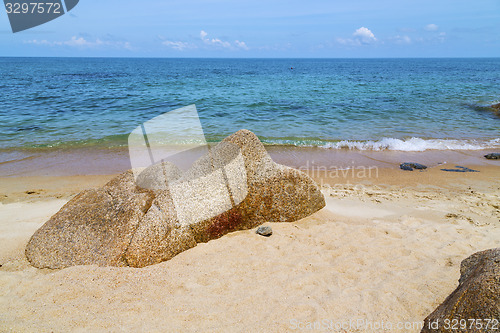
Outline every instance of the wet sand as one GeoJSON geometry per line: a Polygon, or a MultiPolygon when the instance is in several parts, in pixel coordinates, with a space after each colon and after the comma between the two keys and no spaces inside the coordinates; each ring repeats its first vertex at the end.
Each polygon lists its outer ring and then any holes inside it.
{"type": "MultiPolygon", "coordinates": [[[[357,167],[398,168],[401,162],[417,162],[432,167],[442,166],[447,167],[456,165],[493,166],[498,165],[498,161],[485,159],[484,155],[495,152],[500,154],[500,149],[476,150],[437,150],[417,151],[413,152],[384,150],[384,151],[336,149],[329,149],[313,147],[279,146],[265,146],[272,158],[278,163],[304,170],[316,168],[337,169],[343,169],[357,167]]],[[[82,148],[5,150],[0,151],[0,177],[93,175],[116,174],[131,168],[128,149],[124,147],[106,148],[98,148],[80,147],[82,148]]],[[[193,151],[191,155],[187,154],[182,155],[182,160],[195,160],[201,152],[193,151]]],[[[164,151],[173,152],[178,151],[178,147],[168,147],[164,147],[164,151]]],[[[179,159],[173,157],[173,161],[176,165],[179,159]]]]}

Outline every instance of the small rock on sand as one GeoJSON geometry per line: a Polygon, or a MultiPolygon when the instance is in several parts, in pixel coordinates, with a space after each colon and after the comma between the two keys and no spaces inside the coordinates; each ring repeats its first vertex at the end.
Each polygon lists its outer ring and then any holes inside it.
{"type": "Polygon", "coordinates": [[[402,170],[410,171],[414,171],[412,170],[415,169],[422,170],[427,168],[428,167],[422,164],[411,162],[406,162],[399,165],[402,170]]]}
{"type": "Polygon", "coordinates": [[[272,235],[272,228],[268,226],[260,226],[256,231],[257,234],[268,237],[272,235]]]}

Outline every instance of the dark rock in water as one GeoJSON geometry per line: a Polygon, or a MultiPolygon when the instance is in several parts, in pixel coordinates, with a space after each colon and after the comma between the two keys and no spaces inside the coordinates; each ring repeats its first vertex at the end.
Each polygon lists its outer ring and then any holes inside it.
{"type": "Polygon", "coordinates": [[[471,169],[466,167],[460,166],[455,166],[456,169],[441,169],[442,171],[453,172],[479,172],[481,171],[471,169]]]}
{"type": "Polygon", "coordinates": [[[306,173],[275,163],[255,134],[247,130],[241,130],[226,138],[197,161],[184,173],[174,165],[165,162],[150,167],[143,171],[135,178],[132,170],[121,174],[101,188],[82,192],[67,203],[32,236],[25,249],[26,257],[33,266],[41,268],[62,268],[77,265],[122,266],[142,267],[167,260],[199,243],[218,238],[232,231],[250,229],[265,222],[292,222],[308,216],[324,207],[325,200],[317,184],[306,173]]]}
{"type": "Polygon", "coordinates": [[[406,162],[399,165],[402,170],[413,171],[413,169],[415,169],[422,170],[427,168],[427,166],[417,163],[410,162],[406,162]]]}
{"type": "Polygon", "coordinates": [[[490,109],[494,112],[496,116],[500,117],[500,103],[496,103],[498,104],[494,104],[490,106],[490,109]]]}
{"type": "Polygon", "coordinates": [[[424,327],[421,331],[422,333],[433,332],[466,332],[499,333],[500,327],[500,248],[496,248],[476,253],[464,260],[461,264],[459,286],[447,297],[445,301],[434,310],[424,321],[424,327]],[[458,324],[455,329],[451,329],[451,325],[458,320],[458,324]],[[465,327],[459,324],[466,321],[465,327]],[[447,327],[446,323],[450,323],[447,327]]]}
{"type": "Polygon", "coordinates": [[[268,226],[260,226],[256,231],[257,234],[268,237],[272,235],[272,228],[268,226]]]}
{"type": "Polygon", "coordinates": [[[484,156],[487,159],[500,159],[500,153],[491,153],[484,156]]]}

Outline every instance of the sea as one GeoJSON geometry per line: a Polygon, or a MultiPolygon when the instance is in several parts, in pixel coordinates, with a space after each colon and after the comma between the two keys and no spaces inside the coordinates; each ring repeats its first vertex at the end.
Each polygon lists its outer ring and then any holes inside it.
{"type": "Polygon", "coordinates": [[[488,107],[500,102],[500,58],[440,59],[173,59],[113,58],[14,58],[2,57],[0,63],[0,163],[17,160],[35,152],[49,152],[80,148],[97,149],[126,148],[128,135],[144,122],[170,111],[195,104],[206,140],[215,143],[242,128],[252,130],[266,146],[305,147],[329,150],[375,151],[478,150],[500,148],[500,116],[488,107]]]}

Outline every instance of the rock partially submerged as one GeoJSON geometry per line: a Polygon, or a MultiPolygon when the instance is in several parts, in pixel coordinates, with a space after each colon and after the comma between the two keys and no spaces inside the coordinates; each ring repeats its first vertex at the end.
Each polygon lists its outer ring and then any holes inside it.
{"type": "Polygon", "coordinates": [[[411,162],[406,162],[399,165],[402,170],[411,171],[413,171],[413,169],[422,170],[426,169],[428,167],[422,164],[411,162]]]}
{"type": "Polygon", "coordinates": [[[500,116],[500,103],[496,103],[498,104],[494,104],[489,107],[494,111],[494,113],[498,116],[500,116]]]}
{"type": "Polygon", "coordinates": [[[446,299],[440,306],[425,319],[424,323],[424,327],[421,332],[481,332],[485,333],[492,332],[498,332],[500,326],[500,248],[496,248],[476,253],[461,262],[459,285],[446,299]],[[450,325],[446,327],[445,323],[453,323],[453,319],[459,323],[453,330],[450,325]],[[467,323],[465,328],[460,325],[461,320],[467,323]],[[489,328],[485,327],[489,322],[489,328]]]}
{"type": "Polygon", "coordinates": [[[60,268],[77,265],[123,266],[142,267],[167,260],[199,243],[218,238],[231,231],[249,229],[266,222],[281,222],[296,221],[317,211],[325,206],[325,200],[316,183],[307,175],[297,170],[273,162],[259,139],[249,130],[241,130],[223,140],[220,144],[210,150],[210,154],[197,160],[190,169],[183,173],[174,165],[167,163],[152,166],[144,171],[135,179],[132,171],[123,173],[101,188],[82,192],[71,200],[33,235],[26,247],[26,257],[33,266],[41,268],[60,268]]]}

